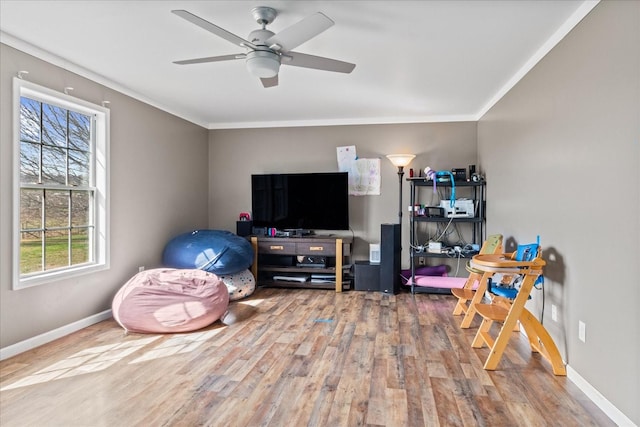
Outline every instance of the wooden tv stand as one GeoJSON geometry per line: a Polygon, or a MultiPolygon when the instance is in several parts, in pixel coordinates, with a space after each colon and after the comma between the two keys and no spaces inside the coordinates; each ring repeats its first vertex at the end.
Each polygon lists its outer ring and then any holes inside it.
{"type": "Polygon", "coordinates": [[[352,237],[323,236],[296,237],[273,237],[251,236],[250,240],[254,250],[254,262],[251,269],[258,285],[267,286],[299,288],[334,289],[337,293],[351,288],[351,281],[345,278],[346,274],[350,268],[350,264],[345,264],[344,260],[350,258],[351,252],[352,237]],[[327,264],[323,266],[299,265],[297,257],[326,257],[327,264]],[[335,275],[334,279],[319,279],[299,282],[291,280],[279,280],[276,276],[310,277],[314,275],[335,275]]]}

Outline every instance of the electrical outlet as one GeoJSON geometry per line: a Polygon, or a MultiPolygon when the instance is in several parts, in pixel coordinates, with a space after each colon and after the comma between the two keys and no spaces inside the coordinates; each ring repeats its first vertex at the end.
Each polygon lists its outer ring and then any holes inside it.
{"type": "Polygon", "coordinates": [[[586,343],[586,325],[583,321],[579,321],[579,324],[578,337],[581,342],[586,343]]]}
{"type": "Polygon", "coordinates": [[[141,272],[145,270],[145,267],[143,266],[139,266],[138,268],[138,272],[141,272]]]}
{"type": "Polygon", "coordinates": [[[558,321],[557,310],[557,306],[554,304],[552,304],[551,309],[551,314],[552,320],[556,322],[558,321]]]}

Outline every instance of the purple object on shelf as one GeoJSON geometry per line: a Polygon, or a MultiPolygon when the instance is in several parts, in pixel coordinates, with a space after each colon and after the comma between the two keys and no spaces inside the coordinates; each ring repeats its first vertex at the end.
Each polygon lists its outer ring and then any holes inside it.
{"type": "MultiPolygon", "coordinates": [[[[415,274],[418,276],[438,276],[447,277],[447,266],[443,264],[444,265],[432,266],[421,266],[415,268],[415,274]]],[[[401,275],[403,279],[403,283],[407,283],[411,277],[411,269],[406,269],[401,271],[401,275]]]]}

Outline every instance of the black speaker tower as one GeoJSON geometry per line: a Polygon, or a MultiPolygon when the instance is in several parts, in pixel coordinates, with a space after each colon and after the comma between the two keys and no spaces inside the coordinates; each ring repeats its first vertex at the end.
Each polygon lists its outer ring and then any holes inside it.
{"type": "Polygon", "coordinates": [[[398,294],[400,290],[401,259],[401,238],[400,234],[401,228],[400,224],[381,224],[380,255],[380,291],[390,294],[398,294]]]}

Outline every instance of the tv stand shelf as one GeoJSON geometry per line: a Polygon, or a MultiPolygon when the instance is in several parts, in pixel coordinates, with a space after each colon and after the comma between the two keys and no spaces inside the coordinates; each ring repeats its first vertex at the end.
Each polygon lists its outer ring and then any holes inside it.
{"type": "Polygon", "coordinates": [[[335,289],[337,293],[351,288],[351,281],[347,278],[350,268],[350,264],[345,264],[345,259],[350,259],[352,237],[342,237],[313,235],[306,237],[273,237],[251,236],[250,240],[255,252],[254,261],[251,269],[258,285],[291,288],[335,289]],[[298,266],[297,257],[323,257],[326,261],[326,265],[314,266],[298,266]],[[300,281],[288,280],[279,280],[277,276],[294,277],[308,277],[309,280],[300,281]],[[322,276],[318,277],[312,279],[313,276],[322,276]]]}

